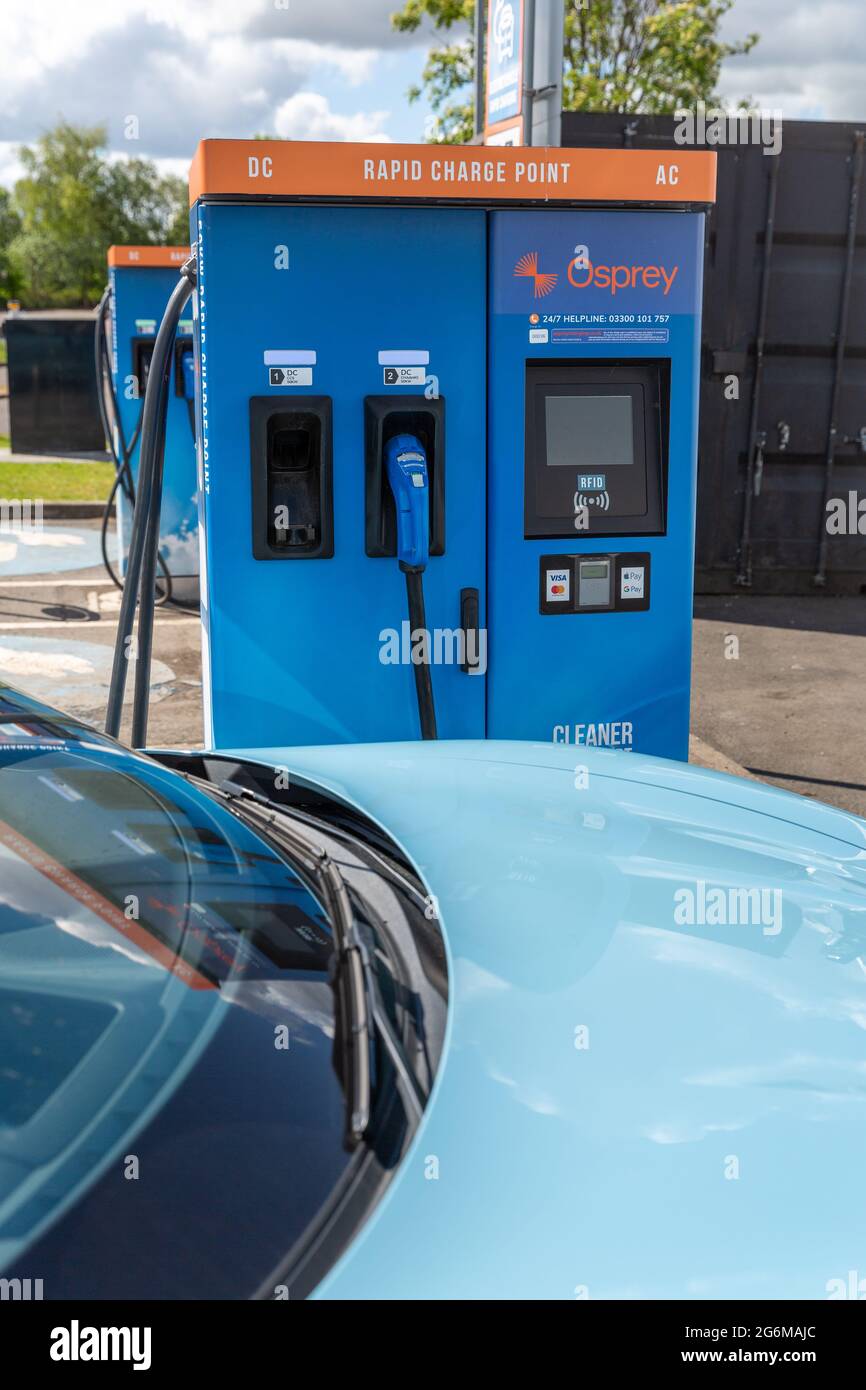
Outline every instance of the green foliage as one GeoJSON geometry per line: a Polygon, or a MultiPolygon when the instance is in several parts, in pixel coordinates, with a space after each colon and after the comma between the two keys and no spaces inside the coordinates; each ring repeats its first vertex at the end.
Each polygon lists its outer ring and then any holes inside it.
{"type": "Polygon", "coordinates": [[[185,244],[188,240],[186,185],[181,178],[161,176],[152,161],[136,158],[111,161],[106,156],[107,131],[103,126],[81,127],[61,122],[30,147],[22,147],[18,154],[25,172],[14,188],[12,206],[21,226],[8,241],[8,260],[25,308],[85,306],[96,301],[106,280],[106,251],[111,244],[185,244]]]}
{"type": "Polygon", "coordinates": [[[431,49],[422,73],[422,86],[410,88],[409,101],[417,101],[423,93],[437,118],[427,137],[433,143],[463,143],[471,139],[473,132],[473,89],[475,66],[474,22],[475,14],[475,0],[405,0],[402,10],[391,16],[393,27],[402,32],[415,32],[426,18],[431,18],[437,30],[448,31],[457,26],[463,31],[454,41],[431,49]]]}
{"type": "Polygon", "coordinates": [[[680,0],[676,4],[655,0],[591,0],[586,9],[567,4],[565,30],[564,110],[659,114],[694,108],[699,99],[711,106],[720,103],[717,87],[721,65],[727,57],[748,52],[759,40],[753,33],[740,42],[724,43],[718,36],[718,27],[734,0],[680,0]]]}
{"type": "Polygon", "coordinates": [[[13,240],[20,231],[20,219],[13,205],[11,196],[8,190],[0,187],[0,307],[4,306],[7,299],[16,297],[20,288],[19,279],[10,261],[9,248],[13,240]]]}
{"type": "MultiPolygon", "coordinates": [[[[758,40],[756,33],[734,43],[723,42],[717,35],[722,18],[731,8],[734,0],[565,0],[563,109],[582,111],[663,114],[694,107],[698,100],[718,105],[717,85],[722,62],[730,56],[749,52],[758,40]]],[[[396,30],[415,32],[425,18],[432,20],[437,31],[463,30],[454,40],[431,49],[422,74],[422,85],[409,91],[410,101],[425,95],[437,118],[430,139],[445,143],[466,142],[473,134],[472,84],[475,64],[473,32],[475,0],[406,0],[401,11],[391,17],[396,30]]]]}

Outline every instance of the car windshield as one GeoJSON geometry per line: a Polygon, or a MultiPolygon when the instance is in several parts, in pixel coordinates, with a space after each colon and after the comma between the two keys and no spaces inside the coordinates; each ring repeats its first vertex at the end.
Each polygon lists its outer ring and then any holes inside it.
{"type": "Polygon", "coordinates": [[[27,1278],[53,1271],[44,1297],[244,1297],[254,1292],[327,1201],[352,1158],[342,1145],[345,1099],[334,1065],[335,1002],[328,974],[332,928],[318,900],[287,861],[229,810],[160,765],[109,744],[42,739],[25,730],[17,747],[7,728],[0,777],[0,1270],[27,1278]]]}

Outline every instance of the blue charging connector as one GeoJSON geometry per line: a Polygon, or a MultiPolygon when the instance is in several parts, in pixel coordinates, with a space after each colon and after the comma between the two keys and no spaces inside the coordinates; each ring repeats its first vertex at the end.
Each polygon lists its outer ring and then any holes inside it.
{"type": "MultiPolygon", "coordinates": [[[[429,504],[429,480],[426,451],[419,438],[410,434],[399,434],[390,438],[384,447],[387,478],[395,500],[397,527],[397,556],[401,569],[405,573],[411,632],[427,631],[422,576],[429,558],[430,509],[429,504]]],[[[437,739],[437,726],[429,660],[413,663],[421,733],[423,739],[437,739]]]]}
{"type": "Polygon", "coordinates": [[[420,573],[426,568],[429,556],[429,482],[426,451],[416,436],[408,434],[398,434],[387,441],[385,453],[388,480],[395,499],[397,526],[397,556],[402,570],[420,573]]]}

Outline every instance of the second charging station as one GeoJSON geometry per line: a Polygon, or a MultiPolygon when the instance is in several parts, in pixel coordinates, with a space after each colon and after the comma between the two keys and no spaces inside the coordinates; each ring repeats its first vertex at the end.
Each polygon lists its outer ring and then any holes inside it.
{"type": "MultiPolygon", "coordinates": [[[[142,408],[158,325],[180,268],[190,254],[186,247],[113,245],[108,252],[112,346],[111,362],[114,392],[121,426],[127,444],[137,441],[142,408]]],[[[191,313],[181,324],[176,343],[169,390],[160,526],[161,584],[168,571],[171,597],[185,604],[198,599],[198,568],[199,562],[195,440],[193,327],[191,313]]],[[[117,526],[122,574],[125,569],[131,531],[132,507],[125,488],[117,491],[117,526]]],[[[138,482],[138,443],[130,449],[133,486],[138,482]]],[[[119,454],[119,441],[115,441],[115,456],[119,454]]]]}

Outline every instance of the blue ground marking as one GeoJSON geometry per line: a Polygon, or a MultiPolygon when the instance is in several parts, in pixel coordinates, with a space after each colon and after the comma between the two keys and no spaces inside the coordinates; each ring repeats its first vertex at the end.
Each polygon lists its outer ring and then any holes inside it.
{"type": "MultiPolygon", "coordinates": [[[[40,530],[23,527],[7,529],[0,526],[0,583],[5,578],[45,573],[52,574],[89,568],[102,564],[98,531],[60,524],[49,525],[40,530]]],[[[113,561],[117,555],[116,535],[109,531],[108,542],[108,554],[113,561]]]]}
{"type": "MultiPolygon", "coordinates": [[[[113,658],[113,645],[79,641],[71,642],[68,636],[53,637],[0,631],[0,678],[35,698],[67,710],[91,710],[105,705],[113,658]]],[[[160,661],[154,661],[152,668],[152,700],[157,701],[167,693],[174,676],[172,668],[160,661]]]]}

